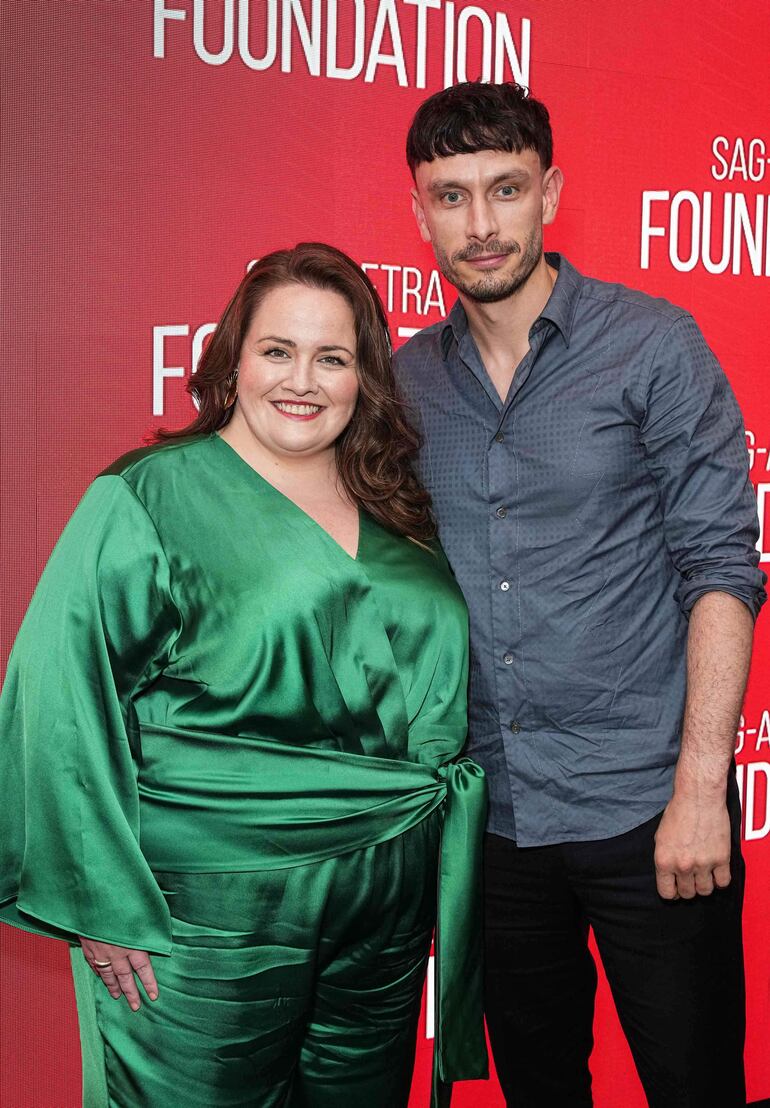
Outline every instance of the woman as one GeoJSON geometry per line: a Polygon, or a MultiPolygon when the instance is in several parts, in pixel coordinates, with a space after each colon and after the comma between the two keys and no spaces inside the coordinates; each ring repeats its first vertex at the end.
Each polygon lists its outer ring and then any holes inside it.
{"type": "Polygon", "coordinates": [[[395,397],[385,316],[372,285],[351,259],[326,245],[306,244],[263,258],[242,281],[210,341],[192,385],[200,413],[187,430],[122,458],[95,480],[67,526],[46,568],[14,649],[0,711],[6,787],[1,919],[75,944],[73,963],[84,1053],[84,1102],[90,1105],[233,1105],[390,1108],[407,1103],[421,988],[439,892],[437,1047],[433,1085],[484,1074],[485,1056],[480,1015],[475,866],[485,804],[482,773],[468,761],[452,762],[465,741],[466,625],[464,603],[437,547],[427,499],[408,465],[416,444],[395,397]],[[141,1003],[137,977],[152,1003],[141,1003]]]}

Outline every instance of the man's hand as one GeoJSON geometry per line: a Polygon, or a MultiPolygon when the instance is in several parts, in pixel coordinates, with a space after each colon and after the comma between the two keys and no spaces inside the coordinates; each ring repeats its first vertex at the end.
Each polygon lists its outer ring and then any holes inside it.
{"type": "Polygon", "coordinates": [[[697,895],[709,895],[714,889],[726,887],[730,882],[731,836],[729,814],[723,797],[711,798],[684,796],[675,792],[662,817],[655,838],[655,863],[658,893],[665,899],[673,900],[679,897],[690,899],[697,895]]]}
{"type": "Polygon", "coordinates": [[[751,654],[753,619],[749,608],[733,595],[711,591],[698,598],[690,614],[687,651],[687,693],[679,759],[676,767],[673,795],[661,819],[656,836],[655,862],[658,893],[667,900],[705,895],[730,884],[731,828],[725,799],[751,654]]]}
{"type": "Polygon", "coordinates": [[[125,995],[131,1009],[135,1011],[140,1007],[140,998],[135,979],[134,972],[138,976],[150,1001],[158,998],[158,988],[150,958],[146,952],[135,950],[80,937],[80,941],[86,961],[101,979],[113,999],[119,999],[121,995],[125,995]]]}

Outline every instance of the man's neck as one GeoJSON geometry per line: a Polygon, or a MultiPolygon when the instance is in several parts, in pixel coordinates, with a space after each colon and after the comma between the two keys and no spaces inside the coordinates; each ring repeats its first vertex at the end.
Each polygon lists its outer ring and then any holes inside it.
{"type": "Polygon", "coordinates": [[[541,313],[549,298],[558,274],[556,269],[548,266],[544,254],[527,281],[507,299],[493,303],[481,303],[461,294],[460,298],[468,320],[468,324],[484,364],[500,395],[504,399],[516,368],[528,351],[530,328],[541,313]]]}

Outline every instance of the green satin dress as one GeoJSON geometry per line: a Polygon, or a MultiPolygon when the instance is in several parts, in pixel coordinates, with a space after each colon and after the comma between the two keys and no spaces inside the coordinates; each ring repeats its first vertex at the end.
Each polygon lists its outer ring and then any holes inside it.
{"type": "Polygon", "coordinates": [[[437,997],[433,1103],[458,1079],[486,1076],[480,969],[479,845],[486,811],[483,773],[460,754],[466,734],[467,618],[463,600],[441,554],[392,535],[362,511],[358,555],[353,559],[312,519],[259,475],[216,434],[162,445],[127,455],[92,483],[51,556],[16,641],[0,706],[0,765],[6,801],[0,809],[0,920],[74,943],[79,935],[151,952],[161,996],[135,1013],[109,997],[76,948],[73,957],[84,1058],[84,1102],[93,1105],[224,1105],[395,1108],[406,1101],[421,983],[436,912],[437,997]]]}

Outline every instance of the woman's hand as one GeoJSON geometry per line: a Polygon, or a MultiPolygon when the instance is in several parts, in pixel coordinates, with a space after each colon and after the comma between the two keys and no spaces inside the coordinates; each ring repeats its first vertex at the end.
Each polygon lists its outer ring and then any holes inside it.
{"type": "Polygon", "coordinates": [[[149,999],[155,1001],[158,995],[158,987],[149,955],[145,952],[93,940],[81,936],[79,939],[87,962],[103,982],[112,997],[117,999],[124,994],[133,1012],[138,1010],[141,1002],[134,975],[135,972],[140,980],[149,999]]]}

